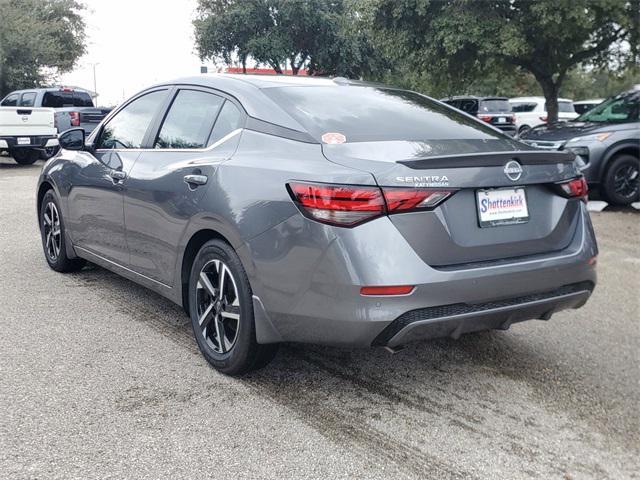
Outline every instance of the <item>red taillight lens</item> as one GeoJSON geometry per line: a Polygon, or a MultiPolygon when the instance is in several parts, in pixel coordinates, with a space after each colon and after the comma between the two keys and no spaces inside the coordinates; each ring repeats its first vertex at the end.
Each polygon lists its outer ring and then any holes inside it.
{"type": "Polygon", "coordinates": [[[543,122],[547,122],[548,118],[547,116],[542,116],[544,117],[539,117],[539,119],[543,122]]]}
{"type": "Polygon", "coordinates": [[[288,189],[293,199],[305,216],[324,223],[341,226],[351,227],[385,214],[401,213],[410,211],[434,208],[455,192],[451,190],[415,188],[380,187],[299,183],[288,183],[288,189]]]}
{"type": "Polygon", "coordinates": [[[427,208],[433,208],[442,202],[453,193],[451,190],[425,189],[410,189],[387,187],[382,188],[387,207],[389,213],[404,212],[411,210],[427,208]]]}
{"type": "Polygon", "coordinates": [[[403,285],[401,286],[373,286],[361,287],[360,294],[364,296],[377,296],[400,295],[408,295],[414,290],[414,286],[408,285],[403,285]]]}
{"type": "Polygon", "coordinates": [[[584,177],[581,177],[559,184],[558,184],[563,193],[568,197],[582,197],[582,200],[586,202],[588,199],[588,185],[584,177]]]}
{"type": "Polygon", "coordinates": [[[76,126],[80,126],[80,113],[78,112],[69,112],[70,117],[71,121],[71,126],[78,127],[76,126]]]}
{"type": "Polygon", "coordinates": [[[488,123],[491,123],[493,117],[490,115],[479,115],[478,118],[488,123]]]}
{"type": "Polygon", "coordinates": [[[381,190],[376,187],[290,183],[288,186],[293,197],[300,207],[302,212],[308,216],[323,223],[345,226],[353,226],[375,217],[382,215],[385,211],[384,201],[381,190]]]}

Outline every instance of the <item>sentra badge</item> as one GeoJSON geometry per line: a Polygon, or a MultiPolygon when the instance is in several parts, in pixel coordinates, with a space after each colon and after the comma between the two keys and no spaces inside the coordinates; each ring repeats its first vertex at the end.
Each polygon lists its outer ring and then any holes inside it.
{"type": "Polygon", "coordinates": [[[422,176],[400,176],[396,177],[396,181],[403,183],[412,183],[416,187],[449,187],[449,178],[445,175],[424,175],[422,176]]]}

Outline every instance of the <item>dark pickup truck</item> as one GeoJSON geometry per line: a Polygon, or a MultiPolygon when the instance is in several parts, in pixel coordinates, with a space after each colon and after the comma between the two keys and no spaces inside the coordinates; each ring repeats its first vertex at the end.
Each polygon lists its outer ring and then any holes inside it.
{"type": "MultiPolygon", "coordinates": [[[[111,110],[110,108],[96,108],[89,92],[82,89],[67,87],[51,87],[47,88],[28,89],[11,92],[0,101],[0,106],[7,107],[51,108],[55,110],[54,124],[58,133],[77,127],[83,128],[87,134],[93,130],[111,110]]],[[[43,151],[43,157],[48,158],[55,153],[56,148],[50,148],[43,151]]]]}

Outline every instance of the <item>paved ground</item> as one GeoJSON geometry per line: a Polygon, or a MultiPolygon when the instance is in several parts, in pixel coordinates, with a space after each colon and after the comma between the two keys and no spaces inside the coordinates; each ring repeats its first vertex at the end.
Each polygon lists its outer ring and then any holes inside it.
{"type": "Polygon", "coordinates": [[[34,187],[41,164],[24,168],[0,158],[0,353],[0,477],[5,478],[234,478],[516,478],[600,479],[638,478],[640,446],[638,411],[639,383],[640,214],[626,210],[593,214],[601,249],[599,261],[600,284],[586,308],[556,315],[550,322],[527,322],[504,332],[494,332],[414,345],[395,357],[381,350],[352,351],[292,345],[283,347],[271,367],[244,379],[228,379],[210,368],[199,354],[182,309],[148,291],[95,266],[73,275],[60,275],[47,268],[40,249],[34,211],[34,187]]]}

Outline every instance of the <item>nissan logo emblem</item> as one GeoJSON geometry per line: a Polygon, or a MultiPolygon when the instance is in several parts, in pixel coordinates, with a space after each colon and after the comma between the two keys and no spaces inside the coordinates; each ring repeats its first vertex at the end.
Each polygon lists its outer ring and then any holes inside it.
{"type": "Polygon", "coordinates": [[[504,169],[504,173],[510,180],[514,181],[518,181],[521,177],[523,173],[523,169],[519,162],[515,161],[516,160],[511,160],[505,164],[504,169]]]}

